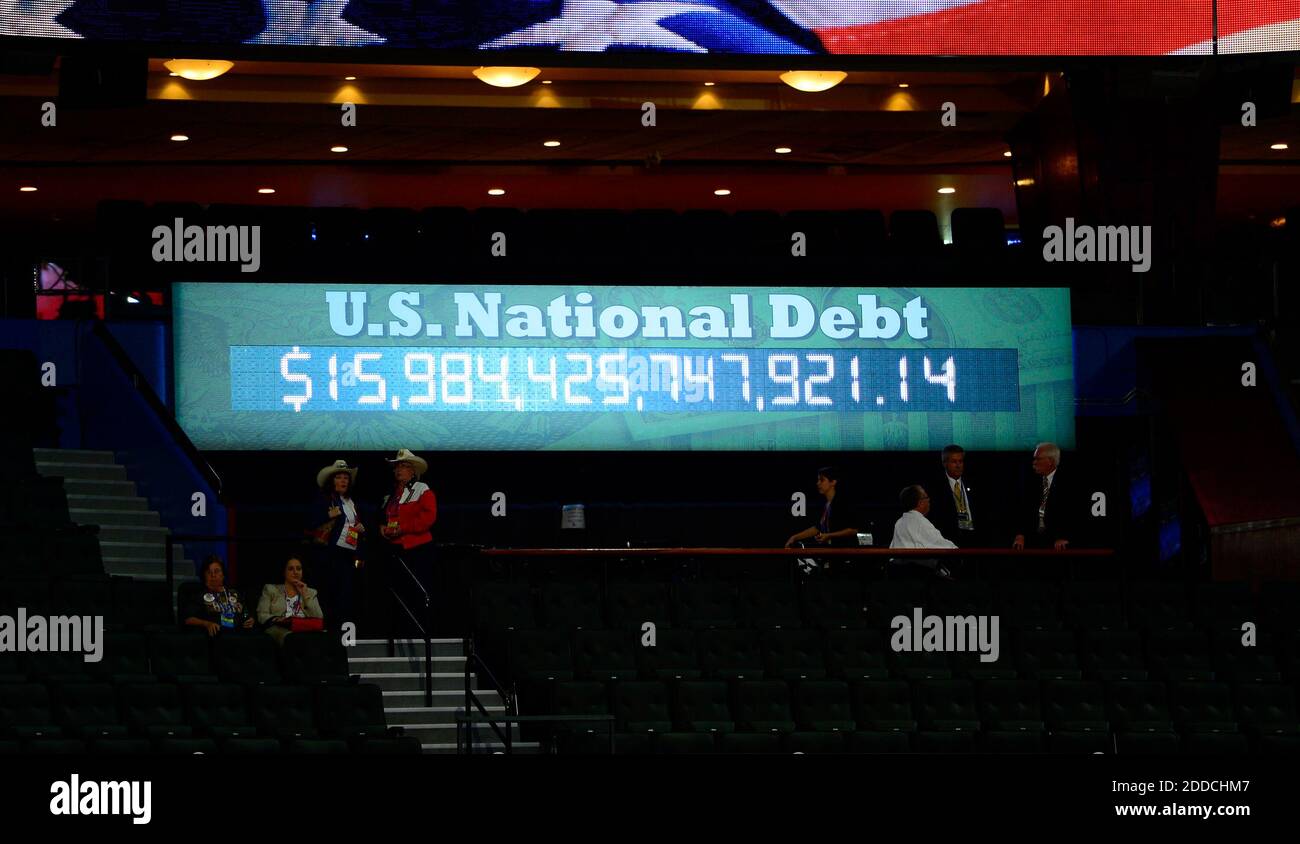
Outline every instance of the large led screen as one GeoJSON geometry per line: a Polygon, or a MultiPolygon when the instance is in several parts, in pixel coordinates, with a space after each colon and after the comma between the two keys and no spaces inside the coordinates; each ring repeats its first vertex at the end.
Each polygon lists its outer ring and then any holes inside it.
{"type": "Polygon", "coordinates": [[[1074,440],[1074,388],[1069,293],[1064,289],[589,287],[483,285],[437,286],[182,283],[174,287],[174,355],[178,421],[198,447],[209,449],[379,449],[396,447],[454,450],[934,450],[953,440],[980,449],[1021,449],[1049,439],[1069,448],[1074,440]]]}
{"type": "MultiPolygon", "coordinates": [[[[179,44],[272,45],[502,51],[522,48],[536,50],[747,54],[952,55],[1152,55],[1213,52],[1214,0],[1093,0],[1084,3],[1061,0],[670,0],[240,0],[145,2],[138,0],[16,0],[0,4],[0,34],[179,44]]],[[[1220,0],[1219,33],[1265,49],[1297,49],[1294,22],[1300,18],[1294,3],[1220,0]]]]}

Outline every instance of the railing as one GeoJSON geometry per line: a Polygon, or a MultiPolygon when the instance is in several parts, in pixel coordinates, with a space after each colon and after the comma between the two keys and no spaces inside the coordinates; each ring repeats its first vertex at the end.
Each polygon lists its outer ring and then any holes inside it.
{"type": "MultiPolygon", "coordinates": [[[[424,673],[425,707],[433,707],[432,654],[432,643],[431,634],[433,617],[431,596],[401,556],[394,553],[393,557],[419,591],[424,603],[423,624],[402,598],[400,593],[391,581],[388,586],[389,593],[414,625],[424,643],[424,673]]],[[[396,628],[389,630],[388,645],[389,657],[395,656],[396,628]]]]}
{"type": "Polygon", "coordinates": [[[463,743],[461,735],[462,724],[460,715],[457,716],[457,753],[473,753],[474,734],[472,723],[481,721],[488,724],[506,749],[507,756],[512,753],[512,741],[511,718],[518,715],[515,694],[508,692],[477,653],[473,637],[466,635],[465,642],[464,689],[465,693],[465,706],[463,715],[468,719],[464,725],[468,738],[463,743]],[[505,709],[504,716],[498,718],[491,715],[474,691],[471,675],[475,666],[483,672],[503,702],[505,709]],[[478,710],[482,718],[476,718],[473,713],[474,708],[478,710]]]}

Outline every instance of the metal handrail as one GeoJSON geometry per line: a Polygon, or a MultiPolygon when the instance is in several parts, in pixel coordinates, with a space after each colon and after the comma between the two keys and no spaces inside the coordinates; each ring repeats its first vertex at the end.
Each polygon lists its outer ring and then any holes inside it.
{"type": "MultiPolygon", "coordinates": [[[[465,638],[465,658],[463,686],[465,693],[465,714],[470,715],[472,711],[471,707],[478,709],[493,731],[502,742],[508,755],[512,750],[512,737],[508,720],[503,719],[500,725],[487,710],[473,689],[470,675],[472,665],[480,666],[504,704],[506,718],[517,714],[515,696],[506,690],[493,673],[490,668],[478,653],[472,635],[465,638]],[[504,732],[500,727],[505,726],[504,732]]],[[[470,727],[465,752],[473,754],[473,731],[470,727]]],[[[461,746],[458,729],[458,751],[461,746]]]]}
{"type": "MultiPolygon", "coordinates": [[[[430,595],[400,555],[393,553],[393,558],[399,563],[408,576],[420,590],[424,600],[425,616],[428,627],[421,623],[391,583],[388,588],[391,595],[407,614],[423,639],[424,643],[425,659],[424,677],[425,707],[433,707],[432,690],[432,644],[430,630],[432,626],[432,604],[430,595]]],[[[389,656],[395,656],[395,631],[390,630],[389,641],[389,656]]]]}

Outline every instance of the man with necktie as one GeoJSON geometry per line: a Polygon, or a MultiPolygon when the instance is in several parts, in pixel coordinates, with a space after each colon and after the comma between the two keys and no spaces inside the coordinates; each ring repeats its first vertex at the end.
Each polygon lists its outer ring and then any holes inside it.
{"type": "Polygon", "coordinates": [[[1013,548],[1020,549],[1027,547],[1065,549],[1078,540],[1077,508],[1072,487],[1059,476],[1060,450],[1056,444],[1048,442],[1037,445],[1033,454],[1032,464],[1036,479],[1021,510],[1013,548]]]}
{"type": "Polygon", "coordinates": [[[941,461],[943,468],[942,485],[938,485],[932,499],[929,518],[944,537],[960,547],[978,547],[986,544],[984,539],[988,514],[982,513],[980,522],[976,521],[970,488],[964,476],[964,449],[959,445],[952,444],[944,447],[941,453],[941,461]]]}

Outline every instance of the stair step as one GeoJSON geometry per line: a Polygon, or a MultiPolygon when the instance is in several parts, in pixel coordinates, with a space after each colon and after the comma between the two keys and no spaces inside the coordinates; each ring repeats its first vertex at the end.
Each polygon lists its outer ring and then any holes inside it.
{"type": "MultiPolygon", "coordinates": [[[[457,750],[455,743],[422,744],[422,753],[442,755],[456,754],[457,750]]],[[[519,742],[512,745],[512,753],[523,755],[537,755],[541,753],[541,749],[539,743],[530,743],[519,742]]],[[[474,748],[475,753],[494,753],[500,751],[503,755],[506,749],[498,742],[484,744],[476,741],[474,748]]]]}
{"type": "MultiPolygon", "coordinates": [[[[388,639],[359,639],[349,650],[349,657],[365,659],[378,658],[389,658],[388,639]]],[[[430,639],[434,656],[463,656],[464,640],[458,638],[430,639]]],[[[394,657],[417,657],[422,660],[424,653],[424,639],[394,639],[394,657]]]]}
{"type": "MultiPolygon", "coordinates": [[[[103,557],[104,570],[110,574],[128,576],[139,579],[148,579],[165,580],[166,572],[164,559],[144,559],[103,557]]],[[[193,566],[183,569],[178,563],[174,570],[176,582],[180,582],[186,579],[193,566]]]]}
{"type": "Polygon", "coordinates": [[[135,514],[143,512],[150,513],[148,502],[144,499],[134,495],[111,495],[75,494],[70,492],[67,496],[70,507],[78,507],[93,511],[98,511],[135,514]]]}
{"type": "Polygon", "coordinates": [[[102,547],[105,543],[135,544],[151,546],[165,546],[168,529],[157,525],[122,525],[94,523],[100,525],[99,535],[102,547]]]}
{"type": "Polygon", "coordinates": [[[105,558],[112,557],[118,559],[152,559],[165,560],[165,540],[161,537],[156,541],[149,541],[133,540],[123,541],[112,539],[106,540],[101,537],[100,542],[101,551],[105,558]]]}
{"type": "MultiPolygon", "coordinates": [[[[363,671],[360,675],[362,682],[375,684],[385,691],[414,691],[424,689],[425,677],[423,673],[409,672],[367,673],[363,671]]],[[[462,672],[435,671],[432,679],[435,692],[446,691],[464,693],[464,676],[462,672]]],[[[357,673],[350,665],[350,673],[357,673]]],[[[475,682],[476,678],[472,678],[471,683],[475,682]]],[[[435,669],[439,667],[435,662],[435,669]]]]}
{"type": "Polygon", "coordinates": [[[119,499],[132,499],[136,497],[137,491],[134,482],[127,480],[112,480],[73,478],[65,477],[64,488],[69,495],[85,495],[111,497],[119,499]]]}
{"type": "MultiPolygon", "coordinates": [[[[146,509],[145,504],[141,499],[141,507],[132,509],[119,509],[70,507],[69,513],[73,521],[79,524],[95,524],[101,526],[101,536],[107,528],[137,527],[154,527],[160,530],[167,530],[161,527],[159,513],[146,509]]],[[[72,501],[73,497],[69,495],[69,504],[80,503],[72,501]]]]}
{"type": "Polygon", "coordinates": [[[37,461],[37,470],[41,475],[62,477],[66,480],[97,480],[120,481],[129,480],[125,467],[114,464],[66,462],[51,462],[37,461]]]}
{"type": "Polygon", "coordinates": [[[35,448],[33,452],[35,461],[41,463],[116,464],[116,458],[112,451],[71,449],[35,448]]]}

